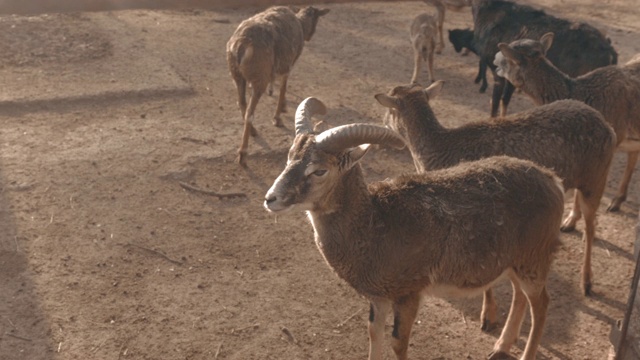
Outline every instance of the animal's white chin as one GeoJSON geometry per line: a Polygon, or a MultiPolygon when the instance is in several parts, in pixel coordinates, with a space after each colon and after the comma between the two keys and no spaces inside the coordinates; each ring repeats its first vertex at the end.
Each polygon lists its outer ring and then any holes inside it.
{"type": "Polygon", "coordinates": [[[274,213],[281,212],[285,212],[289,211],[293,209],[294,205],[285,205],[280,202],[271,203],[267,203],[266,200],[263,204],[265,209],[270,212],[274,213]]]}

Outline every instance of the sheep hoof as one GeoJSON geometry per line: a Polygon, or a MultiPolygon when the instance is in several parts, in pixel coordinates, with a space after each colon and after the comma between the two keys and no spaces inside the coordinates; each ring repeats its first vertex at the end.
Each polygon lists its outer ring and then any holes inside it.
{"type": "Polygon", "coordinates": [[[256,137],[258,134],[258,133],[254,126],[251,125],[250,130],[250,134],[252,137],[256,137]]]}
{"type": "Polygon", "coordinates": [[[490,320],[486,319],[485,318],[482,322],[481,331],[486,332],[484,333],[489,333],[496,329],[498,326],[498,322],[491,322],[490,320]]]}
{"type": "Polygon", "coordinates": [[[272,121],[274,126],[279,127],[283,127],[283,123],[280,117],[279,116],[275,116],[272,121]]]}
{"type": "Polygon", "coordinates": [[[561,232],[571,232],[575,230],[575,225],[564,225],[560,227],[561,232]]]}
{"type": "Polygon", "coordinates": [[[626,199],[623,197],[615,197],[611,202],[608,208],[607,207],[607,212],[616,212],[620,210],[620,207],[622,203],[626,199]]]}
{"type": "Polygon", "coordinates": [[[612,205],[614,204],[610,205],[607,209],[607,212],[618,212],[620,210],[620,206],[616,204],[617,205],[612,205]]]}
{"type": "Polygon", "coordinates": [[[501,351],[494,351],[486,358],[489,360],[501,360],[503,359],[516,360],[516,358],[509,354],[505,352],[501,351]]]}
{"type": "Polygon", "coordinates": [[[240,165],[245,168],[247,167],[246,159],[247,153],[246,155],[246,151],[239,150],[238,153],[238,155],[236,159],[236,162],[240,165]]]}
{"type": "Polygon", "coordinates": [[[592,289],[592,285],[590,281],[589,282],[585,282],[583,285],[584,293],[585,296],[592,296],[593,294],[592,289]]]}

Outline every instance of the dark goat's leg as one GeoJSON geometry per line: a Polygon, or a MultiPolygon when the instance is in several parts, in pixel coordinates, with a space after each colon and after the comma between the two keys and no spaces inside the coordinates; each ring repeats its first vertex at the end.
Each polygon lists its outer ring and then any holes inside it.
{"type": "Polygon", "coordinates": [[[486,75],[487,67],[486,62],[484,62],[481,58],[479,61],[479,67],[478,74],[475,80],[474,81],[476,84],[480,82],[482,82],[482,84],[479,90],[480,93],[485,93],[486,90],[488,86],[486,75]]]}
{"type": "Polygon", "coordinates": [[[491,106],[491,117],[498,117],[498,110],[499,109],[503,94],[506,81],[504,78],[497,76],[492,68],[492,71],[494,79],[494,83],[492,95],[491,106]]]}
{"type": "Polygon", "coordinates": [[[502,96],[500,107],[500,116],[506,116],[508,105],[513,94],[515,90],[515,87],[510,82],[505,79],[504,81],[505,83],[504,90],[502,96]]]}

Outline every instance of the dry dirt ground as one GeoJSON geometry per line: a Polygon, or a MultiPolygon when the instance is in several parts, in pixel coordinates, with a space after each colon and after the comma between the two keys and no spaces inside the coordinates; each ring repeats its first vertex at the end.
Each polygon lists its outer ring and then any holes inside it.
{"type": "MultiPolygon", "coordinates": [[[[218,11],[132,11],[0,18],[0,359],[364,359],[368,350],[366,323],[368,304],[330,271],[313,243],[312,228],[302,213],[292,212],[275,217],[262,208],[264,194],[283,167],[292,137],[293,111],[301,99],[314,95],[330,107],[323,120],[333,126],[353,122],[379,123],[383,112],[372,96],[410,80],[412,64],[407,24],[416,13],[434,10],[420,2],[331,5],[313,40],[308,44],[290,78],[285,129],[272,127],[270,119],[277,99],[265,96],[258,106],[256,125],[261,136],[251,140],[247,170],[233,163],[241,134],[241,119],[224,55],[225,43],[240,22],[261,9],[218,11]],[[181,182],[206,190],[246,195],[223,199],[182,189],[181,182]]],[[[624,157],[617,155],[601,210],[594,253],[595,295],[585,299],[579,289],[582,222],[576,232],[566,234],[548,285],[552,300],[538,359],[604,359],[608,355],[610,326],[623,315],[631,275],[640,174],[635,174],[628,203],[616,215],[604,212],[621,176],[624,157]]],[[[485,334],[479,330],[480,298],[464,299],[429,299],[421,310],[411,340],[410,356],[415,359],[484,359],[500,332],[485,334]]],[[[606,30],[624,63],[640,50],[640,12],[637,0],[541,0],[534,3],[553,14],[589,22],[606,30]]],[[[479,94],[475,84],[476,58],[459,56],[449,44],[436,59],[436,77],[447,81],[442,95],[433,105],[439,119],[449,127],[487,117],[489,94],[479,94]]],[[[368,154],[363,163],[370,181],[414,171],[408,152],[381,149],[368,154]]],[[[445,28],[471,27],[471,12],[448,13],[445,28]]],[[[506,318],[511,290],[507,283],[497,289],[501,319],[506,318]]],[[[515,95],[512,112],[533,106],[523,95],[515,95]]],[[[521,353],[529,326],[528,319],[514,354],[521,353]]]]}

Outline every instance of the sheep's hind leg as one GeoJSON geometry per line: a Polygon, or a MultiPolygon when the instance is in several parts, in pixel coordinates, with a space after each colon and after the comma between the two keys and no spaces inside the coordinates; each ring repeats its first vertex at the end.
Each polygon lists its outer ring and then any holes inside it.
{"type": "Polygon", "coordinates": [[[444,44],[443,25],[445,18],[445,5],[440,1],[436,1],[435,5],[437,10],[438,16],[437,22],[438,34],[438,41],[435,48],[435,53],[441,54],[445,46],[444,44]]]}
{"type": "MultiPolygon", "coordinates": [[[[240,75],[233,74],[233,79],[235,83],[238,95],[238,105],[240,109],[243,122],[246,116],[247,108],[246,94],[247,84],[246,80],[240,75]]],[[[257,132],[255,128],[251,127],[250,132],[251,136],[256,136],[257,132]]]]}
{"type": "Polygon", "coordinates": [[[433,48],[434,44],[431,44],[430,48],[427,49],[427,55],[425,60],[427,61],[427,68],[429,76],[429,79],[431,83],[435,82],[435,77],[433,68],[434,60],[434,50],[433,48]]]}
{"type": "Polygon", "coordinates": [[[544,325],[546,320],[548,307],[550,299],[545,286],[540,287],[534,286],[526,286],[524,289],[530,306],[531,316],[531,326],[526,346],[520,360],[535,360],[538,346],[542,337],[544,325]]]}
{"type": "Polygon", "coordinates": [[[238,95],[238,105],[240,109],[243,120],[244,119],[246,112],[247,107],[246,96],[246,81],[244,78],[240,77],[236,77],[234,76],[233,80],[234,80],[236,87],[238,95]]]}
{"type": "Polygon", "coordinates": [[[525,313],[525,309],[527,302],[527,298],[522,290],[520,283],[521,280],[514,274],[510,276],[513,290],[513,296],[510,311],[506,322],[500,337],[495,344],[493,352],[489,355],[488,360],[511,359],[510,350],[513,344],[517,341],[525,313]]]}
{"type": "MultiPolygon", "coordinates": [[[[592,294],[592,279],[593,277],[591,265],[592,248],[595,237],[596,212],[601,198],[595,194],[590,194],[587,199],[580,190],[575,193],[578,197],[585,221],[585,227],[583,235],[583,242],[585,247],[584,252],[584,258],[582,272],[582,284],[584,295],[588,296],[592,294]]],[[[604,190],[604,185],[602,190],[604,190]]]]}
{"type": "Polygon", "coordinates": [[[619,211],[622,203],[626,200],[629,183],[638,159],[638,154],[637,150],[632,152],[628,152],[627,157],[627,165],[621,182],[619,186],[619,189],[616,195],[612,200],[607,210],[609,212],[615,212],[619,211]]]}
{"type": "Polygon", "coordinates": [[[279,113],[287,112],[286,105],[286,101],[285,97],[288,78],[288,75],[283,75],[281,81],[280,91],[279,96],[276,112],[273,119],[273,124],[278,127],[282,127],[283,125],[282,120],[279,113]]]}
{"type": "Polygon", "coordinates": [[[437,20],[438,40],[435,49],[435,53],[440,54],[444,48],[444,43],[443,26],[445,15],[446,8],[442,1],[443,0],[424,0],[424,2],[436,8],[438,16],[437,20]]]}
{"type": "Polygon", "coordinates": [[[253,127],[252,123],[254,116],[255,109],[260,98],[266,89],[268,84],[253,84],[253,89],[247,110],[245,115],[244,122],[244,126],[242,140],[241,145],[238,151],[237,161],[241,166],[246,167],[246,157],[248,145],[249,136],[255,134],[255,130],[253,127]]]}
{"type": "Polygon", "coordinates": [[[581,212],[578,194],[580,190],[576,190],[574,196],[574,202],[573,207],[568,216],[564,220],[560,229],[563,232],[570,232],[574,230],[577,222],[582,216],[582,212],[581,212]]]}

